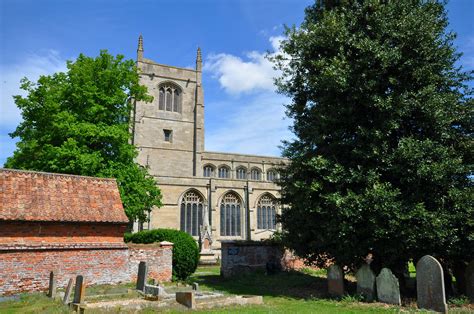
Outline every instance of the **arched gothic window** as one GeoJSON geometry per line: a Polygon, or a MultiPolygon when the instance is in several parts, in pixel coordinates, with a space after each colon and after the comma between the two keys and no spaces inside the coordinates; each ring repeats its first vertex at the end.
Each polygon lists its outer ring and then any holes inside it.
{"type": "Polygon", "coordinates": [[[206,177],[214,177],[214,167],[210,165],[206,165],[205,167],[204,165],[203,172],[203,176],[206,177]]]}
{"type": "Polygon", "coordinates": [[[276,204],[275,199],[271,196],[265,193],[260,199],[257,205],[257,229],[276,229],[276,204]]]}
{"type": "Polygon", "coordinates": [[[229,192],[222,198],[220,206],[220,236],[241,236],[241,201],[235,193],[229,192]]]}
{"type": "Polygon", "coordinates": [[[225,166],[221,166],[218,171],[218,177],[221,178],[229,178],[230,176],[230,170],[229,168],[225,166]]]}
{"type": "Polygon", "coordinates": [[[199,236],[199,228],[203,223],[203,200],[197,192],[191,191],[186,193],[183,197],[181,202],[180,213],[180,227],[181,231],[184,231],[193,236],[199,236]]]}
{"type": "Polygon", "coordinates": [[[251,180],[261,180],[261,173],[260,169],[256,168],[252,168],[251,171],[250,176],[251,174],[251,180]]]}
{"type": "Polygon", "coordinates": [[[165,84],[159,88],[159,110],[174,112],[181,112],[182,94],[181,89],[173,84],[165,84]]]}
{"type": "Polygon", "coordinates": [[[268,171],[267,172],[267,181],[275,181],[277,178],[277,174],[274,170],[270,170],[268,171]]]}
{"type": "Polygon", "coordinates": [[[242,167],[238,167],[236,171],[236,178],[239,179],[246,179],[247,175],[247,171],[246,168],[242,167]]]}
{"type": "Polygon", "coordinates": [[[165,90],[162,86],[159,90],[159,110],[165,110],[165,105],[164,107],[165,101],[165,90]]]}

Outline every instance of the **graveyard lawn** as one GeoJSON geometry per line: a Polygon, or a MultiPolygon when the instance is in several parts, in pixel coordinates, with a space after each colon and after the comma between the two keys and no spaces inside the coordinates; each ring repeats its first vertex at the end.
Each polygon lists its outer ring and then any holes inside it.
{"type": "MultiPolygon", "coordinates": [[[[296,313],[381,313],[416,312],[416,302],[410,302],[401,307],[390,306],[379,303],[366,303],[358,302],[356,297],[346,297],[341,300],[330,299],[327,295],[327,287],[325,275],[325,271],[318,271],[307,269],[297,272],[282,273],[269,276],[262,273],[244,275],[228,279],[224,279],[219,276],[219,267],[199,267],[195,274],[189,279],[188,283],[195,282],[199,283],[199,289],[207,291],[217,290],[227,294],[252,295],[263,295],[264,305],[238,306],[203,310],[196,312],[215,313],[286,313],[290,311],[296,313]]],[[[36,293],[22,295],[20,300],[4,302],[0,302],[0,313],[70,313],[67,308],[60,303],[47,298],[45,294],[36,293]]],[[[86,293],[86,300],[92,300],[88,297],[93,295],[114,294],[124,293],[134,285],[128,285],[88,287],[86,293]]],[[[450,305],[450,313],[470,313],[474,312],[474,307],[462,307],[450,305]]],[[[184,288],[183,284],[167,283],[164,287],[170,292],[184,288]]],[[[164,312],[170,313],[187,312],[187,309],[174,307],[164,312]]],[[[155,313],[156,309],[143,309],[140,313],[155,313]]],[[[355,286],[352,282],[348,289],[350,293],[355,292],[355,286]]],[[[125,312],[119,310],[111,313],[125,312]]],[[[92,310],[88,313],[97,313],[92,310]]]]}

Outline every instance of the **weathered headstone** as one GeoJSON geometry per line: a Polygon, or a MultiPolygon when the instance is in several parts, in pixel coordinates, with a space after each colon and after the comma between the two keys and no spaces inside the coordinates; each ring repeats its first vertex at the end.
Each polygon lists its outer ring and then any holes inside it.
{"type": "Polygon", "coordinates": [[[79,275],[76,278],[75,287],[74,298],[73,303],[80,304],[84,302],[85,296],[85,291],[86,285],[83,276],[79,275]]]}
{"type": "Polygon", "coordinates": [[[376,278],[376,283],[377,297],[380,302],[386,303],[390,304],[401,305],[400,291],[399,286],[399,282],[397,278],[393,274],[389,268],[383,268],[380,273],[376,278]]]}
{"type": "Polygon", "coordinates": [[[366,301],[370,302],[374,300],[375,296],[375,275],[368,264],[364,264],[356,273],[357,285],[357,293],[363,296],[366,301]]]}
{"type": "Polygon", "coordinates": [[[445,295],[444,279],[442,265],[433,257],[425,254],[418,262],[416,266],[417,294],[417,303],[419,308],[431,310],[438,312],[447,313],[447,307],[445,295]]]}
{"type": "Polygon", "coordinates": [[[327,270],[328,292],[331,296],[339,297],[344,295],[344,275],[342,269],[337,265],[331,265],[327,270]]]}
{"type": "Polygon", "coordinates": [[[191,309],[195,309],[196,307],[195,297],[194,292],[176,292],[176,301],[181,304],[191,309]]]}
{"type": "Polygon", "coordinates": [[[199,291],[199,284],[195,282],[193,283],[192,284],[192,289],[197,291],[198,289],[199,291]]]}
{"type": "Polygon", "coordinates": [[[146,281],[147,277],[147,266],[146,262],[142,261],[139,264],[138,269],[138,273],[136,287],[137,290],[144,291],[146,281]]]}
{"type": "Polygon", "coordinates": [[[49,282],[49,286],[48,295],[50,298],[54,298],[56,297],[57,287],[57,282],[56,273],[55,271],[51,271],[50,273],[49,282]]]}
{"type": "Polygon", "coordinates": [[[63,303],[67,305],[70,301],[70,297],[72,292],[73,280],[73,278],[70,278],[68,282],[68,284],[66,288],[63,300],[63,303]]]}
{"type": "Polygon", "coordinates": [[[474,260],[468,264],[468,265],[465,271],[466,289],[466,294],[470,300],[470,303],[474,303],[474,260]]]}

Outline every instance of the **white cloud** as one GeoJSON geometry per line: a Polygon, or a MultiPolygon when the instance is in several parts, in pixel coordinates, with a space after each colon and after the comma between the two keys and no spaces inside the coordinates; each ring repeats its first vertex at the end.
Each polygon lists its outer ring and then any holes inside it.
{"type": "MultiPolygon", "coordinates": [[[[237,94],[254,91],[274,91],[275,89],[273,82],[273,78],[279,75],[278,71],[273,69],[273,64],[265,58],[266,52],[251,51],[246,54],[246,60],[234,55],[222,53],[208,56],[203,69],[212,73],[215,78],[217,78],[221,86],[227,92],[233,94],[237,94]]],[[[275,37],[270,37],[269,40],[274,51],[279,51],[279,44],[285,37],[277,36],[275,37]]]]}
{"type": "Polygon", "coordinates": [[[66,61],[60,58],[58,52],[51,50],[43,54],[33,54],[26,57],[23,62],[16,64],[0,66],[1,79],[0,86],[0,126],[3,128],[14,129],[21,120],[20,110],[16,107],[13,98],[14,95],[25,95],[24,91],[20,89],[20,80],[25,77],[32,81],[36,81],[40,75],[45,75],[66,70],[66,61]]]}

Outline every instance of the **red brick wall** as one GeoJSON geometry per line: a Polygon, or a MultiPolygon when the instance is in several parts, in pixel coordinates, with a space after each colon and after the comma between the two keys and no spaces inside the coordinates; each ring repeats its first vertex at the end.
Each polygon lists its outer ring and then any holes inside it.
{"type": "Polygon", "coordinates": [[[112,284],[136,280],[138,263],[147,260],[150,277],[160,281],[170,281],[172,270],[172,245],[165,243],[161,245],[128,246],[123,243],[123,234],[127,225],[121,224],[95,223],[88,223],[0,222],[0,295],[5,295],[31,291],[39,291],[48,289],[50,271],[56,270],[58,274],[58,287],[64,287],[70,278],[79,275],[83,275],[88,285],[99,284],[112,284]]]}
{"type": "Polygon", "coordinates": [[[148,278],[151,278],[161,282],[171,281],[172,277],[172,245],[168,242],[162,242],[159,244],[129,244],[130,262],[130,270],[131,278],[134,282],[137,278],[138,266],[141,260],[147,262],[148,272],[148,278]]]}
{"type": "Polygon", "coordinates": [[[113,248],[107,249],[106,244],[105,246],[94,248],[78,249],[65,247],[56,249],[33,249],[26,247],[19,246],[17,251],[10,247],[6,251],[4,247],[0,247],[0,295],[5,295],[28,291],[37,291],[46,290],[48,287],[50,271],[57,270],[58,274],[58,287],[65,287],[69,278],[74,277],[79,274],[84,276],[88,284],[105,284],[129,281],[129,277],[128,250],[126,246],[119,248],[113,248]]]}

